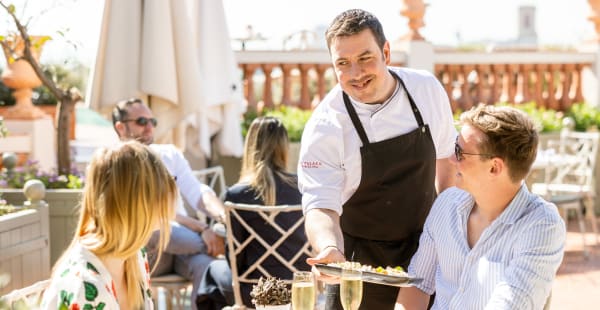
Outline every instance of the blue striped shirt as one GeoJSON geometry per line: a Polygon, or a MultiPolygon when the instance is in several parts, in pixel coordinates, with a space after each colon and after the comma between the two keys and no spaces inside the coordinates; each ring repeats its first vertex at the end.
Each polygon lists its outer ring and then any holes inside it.
{"type": "Polygon", "coordinates": [[[409,273],[425,279],[417,287],[427,294],[436,293],[433,309],[542,309],[550,292],[556,272],[562,260],[566,235],[565,226],[554,205],[529,192],[524,184],[505,210],[482,233],[479,239],[472,249],[468,246],[467,235],[467,221],[475,201],[469,193],[454,187],[443,192],[436,200],[426,221],[418,249],[409,266],[409,273]]]}

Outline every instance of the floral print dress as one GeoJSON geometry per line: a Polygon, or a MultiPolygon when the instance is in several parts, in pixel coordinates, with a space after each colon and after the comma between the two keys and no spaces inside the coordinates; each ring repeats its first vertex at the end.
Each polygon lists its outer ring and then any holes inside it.
{"type": "MultiPolygon", "coordinates": [[[[115,284],[106,268],[97,256],[77,243],[69,251],[66,257],[56,269],[49,287],[45,292],[42,300],[41,309],[64,310],[104,310],[120,309],[116,295],[115,284]]],[[[151,297],[149,268],[146,251],[142,249],[138,256],[141,272],[143,279],[144,305],[144,309],[153,309],[153,303],[151,297]]]]}

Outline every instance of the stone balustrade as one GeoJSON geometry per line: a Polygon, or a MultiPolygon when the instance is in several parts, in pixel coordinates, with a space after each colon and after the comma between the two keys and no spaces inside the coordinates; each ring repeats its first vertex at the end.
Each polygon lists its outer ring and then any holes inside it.
{"type": "MultiPolygon", "coordinates": [[[[433,61],[435,74],[447,91],[453,110],[465,110],[478,103],[487,103],[508,102],[517,103],[535,101],[537,105],[558,110],[567,110],[573,103],[584,102],[584,87],[583,78],[586,69],[592,68],[596,61],[596,53],[568,52],[506,52],[477,52],[435,51],[433,61]]],[[[300,51],[237,51],[236,56],[243,75],[246,96],[249,108],[272,107],[277,104],[296,106],[305,109],[312,108],[336,83],[333,70],[327,50],[304,50],[300,51]]],[[[392,65],[398,66],[407,62],[407,54],[401,51],[396,51],[392,53],[392,65]]]]}
{"type": "Polygon", "coordinates": [[[584,101],[583,88],[583,78],[584,70],[591,68],[595,61],[596,54],[572,52],[512,52],[474,53],[442,52],[435,54],[435,73],[446,90],[450,99],[451,105],[454,111],[458,109],[465,110],[480,102],[490,104],[502,102],[520,103],[534,101],[538,106],[563,111],[568,109],[572,104],[584,101]]]}
{"type": "MultiPolygon", "coordinates": [[[[243,76],[245,97],[248,102],[249,109],[264,108],[272,107],[277,104],[282,104],[290,106],[297,106],[303,109],[310,109],[335,85],[336,81],[329,54],[327,50],[303,50],[299,51],[236,51],[236,57],[243,76]]],[[[406,60],[406,55],[402,52],[392,52],[393,65],[401,65],[406,60]]]]}

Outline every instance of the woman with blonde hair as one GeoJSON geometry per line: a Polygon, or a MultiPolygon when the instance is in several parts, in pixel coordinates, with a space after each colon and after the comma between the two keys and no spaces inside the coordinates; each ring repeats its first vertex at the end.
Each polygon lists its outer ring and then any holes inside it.
{"type": "MultiPolygon", "coordinates": [[[[301,195],[297,187],[297,176],[286,171],[289,144],[287,131],[279,119],[267,116],[256,118],[250,125],[246,138],[240,178],[237,184],[228,189],[224,200],[229,202],[270,206],[287,204],[294,205],[301,203],[301,195]]],[[[226,261],[216,260],[209,265],[201,284],[197,302],[198,309],[221,309],[224,305],[233,303],[231,271],[226,261]]],[[[240,216],[266,241],[271,243],[276,241],[278,232],[268,223],[256,213],[240,211],[240,216]]],[[[253,241],[237,256],[238,272],[245,272],[264,252],[264,247],[257,241],[253,241]]],[[[285,241],[289,253],[277,253],[285,258],[291,259],[306,242],[304,228],[301,224],[285,241]]],[[[269,265],[268,271],[271,275],[284,279],[292,279],[292,273],[274,257],[269,257],[263,265],[269,265]]],[[[280,213],[274,221],[283,228],[288,229],[303,216],[301,211],[280,213]]],[[[246,240],[249,235],[246,229],[233,218],[231,229],[237,240],[246,240]]],[[[240,289],[246,306],[253,308],[250,298],[251,285],[241,284],[240,289]]],[[[305,262],[305,256],[297,260],[296,267],[300,270],[309,270],[310,268],[305,262]]],[[[259,277],[258,273],[251,273],[250,277],[259,277]]]]}
{"type": "Polygon", "coordinates": [[[82,199],[80,217],[73,241],[54,267],[51,283],[42,300],[42,309],[154,309],[150,294],[149,269],[144,247],[154,230],[161,229],[160,248],[163,249],[169,237],[169,221],[174,217],[172,205],[177,196],[175,183],[161,162],[160,158],[147,147],[135,141],[129,141],[110,148],[105,148],[96,152],[87,170],[86,181],[82,199]]]}

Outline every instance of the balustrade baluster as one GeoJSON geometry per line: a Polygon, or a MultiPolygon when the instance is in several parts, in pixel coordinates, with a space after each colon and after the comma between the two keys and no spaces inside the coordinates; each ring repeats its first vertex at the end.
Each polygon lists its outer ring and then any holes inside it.
{"type": "Polygon", "coordinates": [[[547,107],[551,109],[558,110],[560,107],[556,97],[555,72],[560,69],[560,65],[553,64],[548,65],[548,69],[545,73],[545,79],[547,86],[547,107]]]}
{"type": "Polygon", "coordinates": [[[471,81],[469,81],[469,76],[474,69],[475,65],[467,64],[461,66],[462,75],[463,79],[462,80],[463,82],[461,90],[462,94],[464,109],[466,110],[471,108],[475,103],[471,89],[471,81]]]}
{"type": "Polygon", "coordinates": [[[327,70],[332,66],[328,64],[318,64],[315,69],[317,74],[317,92],[318,100],[315,100],[317,103],[321,101],[325,95],[326,93],[326,83],[325,74],[327,70]]]}
{"type": "Polygon", "coordinates": [[[575,64],[564,64],[562,67],[562,78],[563,76],[562,85],[562,91],[560,101],[561,110],[565,110],[569,109],[573,102],[572,101],[573,92],[572,90],[573,80],[573,76],[575,72],[575,64]]]}
{"type": "Polygon", "coordinates": [[[544,97],[545,71],[548,69],[546,64],[534,64],[535,71],[534,98],[538,107],[549,107],[544,97]]]}
{"type": "Polygon", "coordinates": [[[302,109],[310,109],[311,105],[308,81],[309,75],[309,70],[314,65],[308,64],[299,64],[300,76],[300,102],[299,107],[302,109]]]}
{"type": "Polygon", "coordinates": [[[515,102],[522,103],[527,102],[531,100],[530,88],[531,76],[531,72],[533,68],[533,64],[519,64],[517,71],[517,91],[515,99],[515,102]]]}
{"type": "Polygon", "coordinates": [[[575,84],[574,97],[574,101],[575,103],[579,103],[584,102],[584,100],[582,92],[582,74],[583,68],[587,66],[591,66],[591,64],[576,64],[576,72],[574,77],[576,81],[575,84]]]}
{"type": "Polygon", "coordinates": [[[293,105],[291,98],[291,72],[295,67],[295,65],[289,64],[282,64],[281,67],[283,77],[282,82],[282,98],[281,103],[282,105],[291,106],[293,105]]]}
{"type": "Polygon", "coordinates": [[[253,79],[255,71],[260,66],[257,64],[243,64],[242,67],[244,74],[244,91],[246,98],[248,102],[248,108],[254,110],[257,108],[257,104],[254,93],[254,83],[253,79]]]}
{"type": "Polygon", "coordinates": [[[508,97],[506,101],[507,102],[509,102],[514,103],[516,98],[517,90],[517,84],[518,64],[509,64],[507,67],[508,69],[506,73],[507,78],[508,92],[507,90],[508,97]]]}
{"type": "Polygon", "coordinates": [[[273,83],[271,74],[273,69],[276,66],[273,64],[262,64],[261,67],[265,77],[263,88],[263,107],[266,108],[272,108],[274,107],[272,90],[273,83]]]}
{"type": "Polygon", "coordinates": [[[490,88],[490,84],[491,66],[488,64],[478,64],[474,67],[477,73],[478,81],[476,91],[477,102],[480,103],[490,104],[490,95],[491,91],[490,88]]]}

